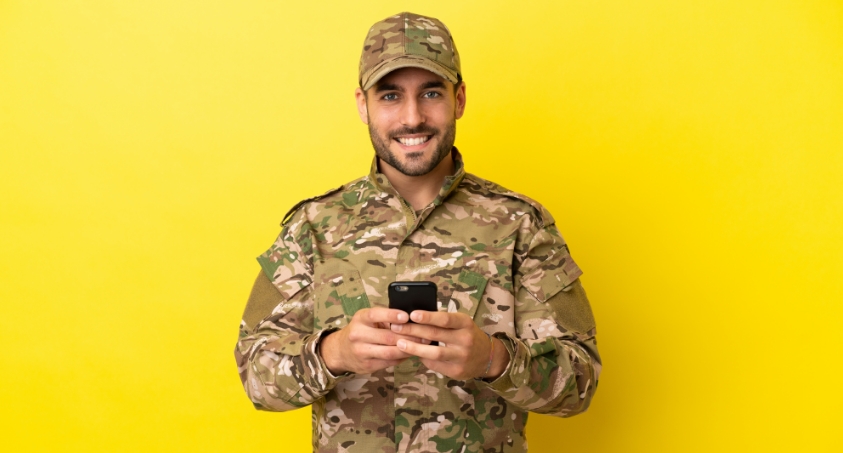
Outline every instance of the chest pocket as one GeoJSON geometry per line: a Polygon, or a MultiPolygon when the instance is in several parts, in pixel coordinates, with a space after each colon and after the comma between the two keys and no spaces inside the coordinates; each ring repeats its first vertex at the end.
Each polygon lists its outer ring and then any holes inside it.
{"type": "Polygon", "coordinates": [[[463,269],[453,283],[453,290],[447,303],[447,306],[442,306],[440,301],[439,311],[456,312],[464,313],[473,318],[481,302],[481,298],[485,290],[488,279],[481,274],[468,269],[463,269]]]}
{"type": "Polygon", "coordinates": [[[359,272],[355,270],[345,269],[338,271],[329,271],[321,274],[318,279],[315,293],[314,310],[314,331],[320,331],[327,328],[341,328],[347,325],[352,316],[359,310],[370,306],[359,272]]]}

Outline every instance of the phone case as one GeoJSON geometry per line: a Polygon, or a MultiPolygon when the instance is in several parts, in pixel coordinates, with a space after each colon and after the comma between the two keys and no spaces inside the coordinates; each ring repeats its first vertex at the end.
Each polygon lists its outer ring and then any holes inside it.
{"type": "Polygon", "coordinates": [[[435,283],[427,281],[421,281],[419,282],[393,282],[389,284],[388,291],[389,307],[402,310],[408,313],[408,314],[415,310],[437,311],[437,288],[435,283]]]}

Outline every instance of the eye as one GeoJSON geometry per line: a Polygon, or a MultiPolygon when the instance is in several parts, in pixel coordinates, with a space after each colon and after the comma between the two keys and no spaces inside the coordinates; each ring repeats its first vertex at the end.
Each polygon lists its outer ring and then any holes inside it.
{"type": "Polygon", "coordinates": [[[442,96],[441,95],[439,92],[434,91],[430,91],[423,94],[422,97],[428,99],[434,99],[442,96]]]}
{"type": "Polygon", "coordinates": [[[389,101],[393,101],[397,99],[398,97],[399,96],[395,93],[387,93],[381,97],[382,100],[389,101]]]}

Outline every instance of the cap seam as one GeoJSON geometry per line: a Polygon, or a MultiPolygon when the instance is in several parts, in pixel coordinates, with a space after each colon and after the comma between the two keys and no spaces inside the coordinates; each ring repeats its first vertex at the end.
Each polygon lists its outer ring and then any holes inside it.
{"type": "Polygon", "coordinates": [[[401,39],[404,44],[404,55],[407,55],[408,51],[407,50],[407,14],[405,11],[404,16],[404,35],[401,39]]]}

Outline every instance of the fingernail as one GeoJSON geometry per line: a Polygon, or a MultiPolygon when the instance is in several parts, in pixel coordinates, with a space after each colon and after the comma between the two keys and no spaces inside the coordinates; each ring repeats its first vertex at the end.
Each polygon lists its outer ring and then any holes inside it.
{"type": "Polygon", "coordinates": [[[404,322],[408,321],[409,318],[407,314],[402,312],[403,313],[399,313],[397,316],[398,321],[404,322]]]}
{"type": "Polygon", "coordinates": [[[422,320],[422,313],[421,313],[418,311],[414,311],[413,313],[412,311],[411,317],[414,321],[418,322],[422,320]]]}
{"type": "Polygon", "coordinates": [[[404,325],[398,324],[392,324],[391,327],[392,331],[396,332],[400,332],[402,330],[403,326],[404,325]]]}
{"type": "Polygon", "coordinates": [[[397,343],[398,348],[402,350],[405,350],[407,345],[405,340],[401,339],[403,340],[399,340],[397,343]]]}

